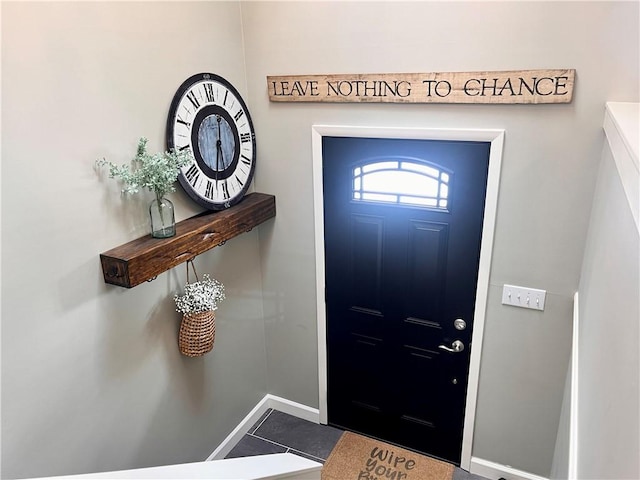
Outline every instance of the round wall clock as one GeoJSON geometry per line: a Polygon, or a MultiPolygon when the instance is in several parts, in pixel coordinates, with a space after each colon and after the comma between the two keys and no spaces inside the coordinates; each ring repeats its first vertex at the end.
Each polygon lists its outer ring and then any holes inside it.
{"type": "Polygon", "coordinates": [[[194,162],[182,168],[178,178],[180,184],[191,198],[199,204],[209,209],[218,210],[227,208],[241,200],[249,187],[255,169],[256,157],[255,133],[248,109],[241,96],[229,82],[220,76],[210,73],[200,73],[189,78],[180,85],[172,101],[168,117],[166,135],[168,148],[183,151],[187,150],[193,154],[194,162]]]}

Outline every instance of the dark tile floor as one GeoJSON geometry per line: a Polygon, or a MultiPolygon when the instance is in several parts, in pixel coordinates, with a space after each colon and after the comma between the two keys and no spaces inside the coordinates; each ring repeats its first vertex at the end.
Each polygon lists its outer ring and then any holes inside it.
{"type": "MultiPolygon", "coordinates": [[[[316,424],[281,412],[270,408],[251,428],[242,438],[229,453],[225,458],[232,458],[279,453],[292,453],[321,463],[325,462],[341,435],[343,431],[330,426],[316,424]]],[[[453,480],[488,480],[483,477],[478,476],[456,467],[454,471],[453,480]]]]}
{"type": "Polygon", "coordinates": [[[316,424],[281,412],[270,408],[263,416],[236,445],[225,458],[231,458],[276,453],[293,453],[324,464],[324,462],[342,434],[342,430],[329,426],[316,424]]]}

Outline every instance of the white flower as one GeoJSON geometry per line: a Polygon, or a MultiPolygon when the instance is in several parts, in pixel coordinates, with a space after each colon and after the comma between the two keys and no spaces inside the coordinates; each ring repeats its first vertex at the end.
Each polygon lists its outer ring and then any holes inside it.
{"type": "Polygon", "coordinates": [[[223,284],[215,279],[211,279],[208,274],[204,274],[202,280],[192,283],[186,283],[184,290],[184,295],[175,295],[174,299],[176,303],[176,311],[184,313],[196,313],[218,309],[218,304],[225,299],[224,288],[223,284]]]}

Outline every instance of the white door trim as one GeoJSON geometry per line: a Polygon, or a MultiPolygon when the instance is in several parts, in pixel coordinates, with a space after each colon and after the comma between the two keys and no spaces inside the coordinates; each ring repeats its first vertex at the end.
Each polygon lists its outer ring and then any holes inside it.
{"type": "Polygon", "coordinates": [[[470,366],[465,412],[461,461],[461,467],[466,470],[470,468],[482,346],[492,253],[503,147],[505,131],[500,129],[439,129],[415,127],[375,127],[324,125],[312,125],[312,148],[313,170],[315,246],[316,270],[316,309],[318,333],[319,401],[320,423],[327,424],[327,373],[325,283],[324,239],[322,171],[322,136],[377,138],[392,138],[463,141],[486,141],[491,142],[484,216],[479,264],[479,272],[476,297],[470,366]]]}

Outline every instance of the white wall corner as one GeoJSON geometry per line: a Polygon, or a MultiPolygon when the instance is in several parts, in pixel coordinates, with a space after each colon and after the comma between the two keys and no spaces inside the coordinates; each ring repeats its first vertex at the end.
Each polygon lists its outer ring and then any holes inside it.
{"type": "Polygon", "coordinates": [[[640,233],[640,165],[639,161],[640,139],[640,103],[607,102],[603,127],[625,192],[638,232],[640,233]]]}

